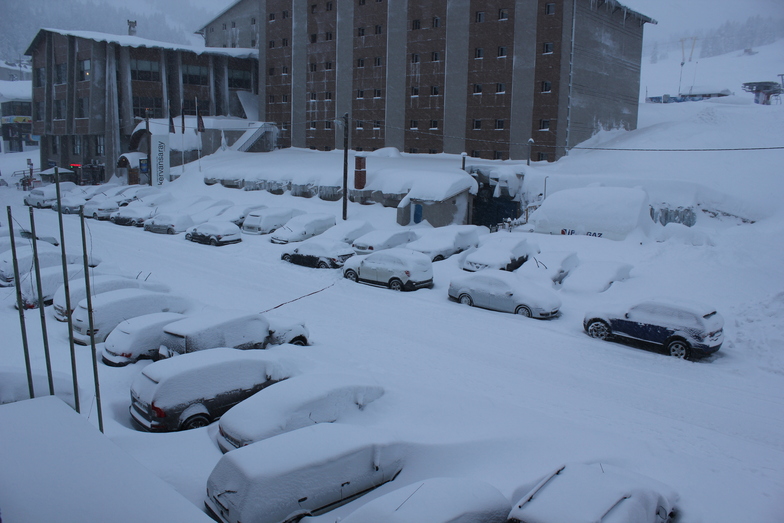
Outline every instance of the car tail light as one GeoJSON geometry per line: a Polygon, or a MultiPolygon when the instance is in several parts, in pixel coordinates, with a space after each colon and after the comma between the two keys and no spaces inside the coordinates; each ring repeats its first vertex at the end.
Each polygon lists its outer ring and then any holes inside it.
{"type": "Polygon", "coordinates": [[[159,418],[163,418],[167,416],[164,410],[158,407],[153,403],[151,405],[151,409],[154,415],[159,418]]]}
{"type": "Polygon", "coordinates": [[[220,240],[222,239],[222,235],[216,235],[216,237],[219,241],[220,240]]]}
{"type": "Polygon", "coordinates": [[[133,356],[132,353],[121,353],[119,356],[126,358],[130,358],[129,359],[133,356]]]}
{"type": "Polygon", "coordinates": [[[406,270],[405,272],[404,270],[404,274],[407,276],[405,277],[410,277],[411,275],[410,271],[406,270]]]}
{"type": "Polygon", "coordinates": [[[374,250],[374,247],[373,246],[369,246],[368,249],[369,250],[374,250]]]}

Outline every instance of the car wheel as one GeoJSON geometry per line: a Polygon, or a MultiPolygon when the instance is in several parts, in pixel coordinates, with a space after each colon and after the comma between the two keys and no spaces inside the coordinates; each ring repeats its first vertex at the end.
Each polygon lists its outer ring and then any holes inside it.
{"type": "Polygon", "coordinates": [[[36,204],[36,207],[39,209],[43,208],[42,207],[42,205],[40,202],[36,204]]]}
{"type": "Polygon", "coordinates": [[[216,238],[211,238],[210,243],[211,246],[218,246],[218,242],[216,238]]]}
{"type": "Polygon", "coordinates": [[[347,270],[344,275],[345,277],[346,278],[354,282],[358,282],[358,277],[355,271],[351,270],[347,270]]]}
{"type": "Polygon", "coordinates": [[[298,346],[307,346],[307,339],[302,336],[298,336],[289,342],[290,344],[298,346]]]}
{"type": "Polygon", "coordinates": [[[287,253],[282,255],[281,259],[284,261],[291,263],[291,256],[287,253]]]}
{"type": "Polygon", "coordinates": [[[328,269],[330,268],[328,264],[326,262],[322,261],[320,261],[317,266],[317,268],[322,269],[328,269]]]}
{"type": "Polygon", "coordinates": [[[460,303],[464,305],[473,306],[473,301],[469,294],[461,294],[458,299],[459,303],[460,303]]]}
{"type": "Polygon", "coordinates": [[[598,339],[607,340],[610,336],[610,330],[609,325],[605,322],[601,320],[592,320],[588,325],[587,331],[590,336],[598,339]]]}
{"type": "Polygon", "coordinates": [[[185,239],[189,241],[192,241],[192,235],[189,233],[185,235],[185,239]]]}
{"type": "Polygon", "coordinates": [[[175,233],[174,229],[172,228],[168,228],[166,232],[169,235],[174,235],[175,233]]]}
{"type": "Polygon", "coordinates": [[[150,231],[150,227],[148,225],[144,225],[144,228],[143,226],[144,231],[148,232],[150,231]]]}
{"type": "Polygon", "coordinates": [[[92,218],[97,220],[98,218],[97,213],[93,213],[92,218]]]}
{"type": "Polygon", "coordinates": [[[521,305],[516,308],[515,313],[515,314],[530,318],[532,317],[532,313],[530,308],[524,305],[521,305]]]}
{"type": "Polygon", "coordinates": [[[443,261],[445,259],[444,256],[440,255],[436,255],[433,259],[433,262],[443,261]]]}
{"type": "Polygon", "coordinates": [[[391,290],[396,291],[402,291],[403,289],[403,285],[402,281],[396,278],[394,278],[389,281],[388,286],[391,290]]]}
{"type": "Polygon", "coordinates": [[[688,343],[680,339],[676,339],[669,342],[667,346],[667,350],[670,355],[677,358],[687,360],[691,359],[691,351],[690,347],[688,343]]]}
{"type": "Polygon", "coordinates": [[[196,428],[205,427],[210,424],[210,420],[206,415],[202,414],[197,414],[187,419],[182,425],[182,430],[188,430],[196,428]]]}

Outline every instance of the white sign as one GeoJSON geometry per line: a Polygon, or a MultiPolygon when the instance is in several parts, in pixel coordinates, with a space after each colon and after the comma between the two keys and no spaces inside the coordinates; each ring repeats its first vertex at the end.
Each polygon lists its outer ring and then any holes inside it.
{"type": "Polygon", "coordinates": [[[170,181],[170,161],[169,134],[163,135],[152,135],[152,141],[151,162],[153,167],[152,172],[153,179],[151,185],[160,186],[166,182],[170,181]]]}

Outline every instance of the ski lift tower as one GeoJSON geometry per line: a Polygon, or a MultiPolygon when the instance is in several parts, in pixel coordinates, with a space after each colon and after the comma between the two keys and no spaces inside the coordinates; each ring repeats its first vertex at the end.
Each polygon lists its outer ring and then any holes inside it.
{"type": "Polygon", "coordinates": [[[782,84],[774,81],[764,81],[762,82],[750,82],[742,84],[743,90],[754,94],[755,98],[754,99],[755,103],[765,105],[770,105],[772,97],[780,101],[780,96],[783,90],[782,88],[782,84]]]}

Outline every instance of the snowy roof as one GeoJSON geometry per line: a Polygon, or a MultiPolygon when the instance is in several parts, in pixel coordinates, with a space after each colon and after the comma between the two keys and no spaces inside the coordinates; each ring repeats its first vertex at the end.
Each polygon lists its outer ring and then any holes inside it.
{"type": "Polygon", "coordinates": [[[73,31],[49,28],[41,28],[24,54],[31,57],[35,44],[45,31],[66,36],[71,36],[101,42],[114,43],[124,47],[165,49],[169,50],[191,52],[198,55],[205,54],[221,55],[239,58],[258,58],[258,50],[245,48],[220,48],[204,47],[151,40],[129,35],[118,35],[89,31],[73,31]]]}
{"type": "Polygon", "coordinates": [[[689,96],[712,95],[717,95],[728,96],[732,94],[729,88],[721,88],[717,86],[709,85],[694,85],[680,93],[680,96],[689,96]]]}
{"type": "Polygon", "coordinates": [[[475,195],[478,191],[478,184],[475,179],[460,169],[455,169],[451,172],[423,172],[411,171],[413,183],[410,190],[399,206],[404,207],[412,200],[441,202],[447,200],[467,191],[475,195]]]}
{"type": "Polygon", "coordinates": [[[0,80],[0,102],[17,101],[32,101],[32,81],[10,81],[0,80]]]}
{"type": "Polygon", "coordinates": [[[212,521],[205,513],[97,430],[89,421],[57,398],[49,396],[0,406],[0,463],[0,483],[2,487],[2,517],[8,521],[112,521],[116,523],[150,521],[153,513],[155,520],[195,523],[212,521]]]}

